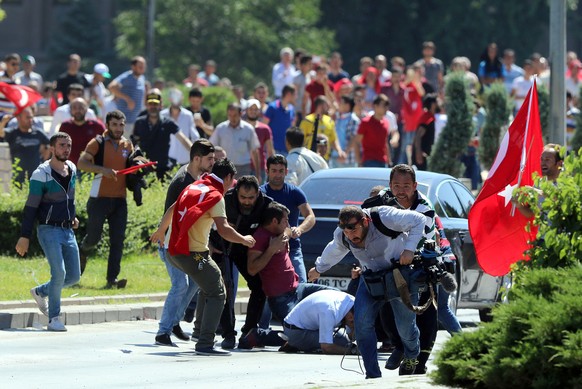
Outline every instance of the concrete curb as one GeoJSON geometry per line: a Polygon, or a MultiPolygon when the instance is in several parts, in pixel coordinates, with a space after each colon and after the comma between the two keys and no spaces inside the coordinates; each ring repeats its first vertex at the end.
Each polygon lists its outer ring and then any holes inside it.
{"type": "MultiPolygon", "coordinates": [[[[73,298],[63,298],[61,304],[61,317],[65,325],[93,324],[106,322],[148,320],[160,320],[165,299],[167,293],[157,293],[155,294],[106,296],[73,298]]],[[[35,302],[31,300],[24,301],[6,301],[0,302],[0,330],[7,329],[20,329],[30,327],[41,329],[48,324],[48,318],[40,313],[35,302]]],[[[246,314],[249,291],[245,289],[239,289],[235,303],[235,314],[239,315],[246,314]]]]}

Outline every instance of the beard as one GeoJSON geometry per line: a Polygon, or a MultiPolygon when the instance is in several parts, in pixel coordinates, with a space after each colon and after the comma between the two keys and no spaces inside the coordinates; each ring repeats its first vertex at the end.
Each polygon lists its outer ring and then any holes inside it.
{"type": "Polygon", "coordinates": [[[69,155],[67,154],[62,154],[60,155],[55,153],[55,159],[56,159],[60,162],[64,162],[68,160],[69,155]]]}
{"type": "Polygon", "coordinates": [[[258,120],[258,116],[254,117],[251,117],[251,116],[247,114],[247,119],[251,121],[256,121],[258,120]]]}

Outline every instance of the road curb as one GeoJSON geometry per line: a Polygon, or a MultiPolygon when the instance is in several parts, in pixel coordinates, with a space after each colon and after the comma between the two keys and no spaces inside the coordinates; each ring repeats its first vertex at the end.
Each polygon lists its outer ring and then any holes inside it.
{"type": "MultiPolygon", "coordinates": [[[[146,320],[160,320],[166,295],[166,293],[154,293],[156,294],[106,296],[71,298],[63,298],[61,304],[61,317],[65,325],[93,324],[107,322],[146,320]]],[[[6,301],[0,302],[0,330],[11,329],[21,329],[30,327],[43,328],[48,324],[48,318],[39,312],[36,303],[31,300],[24,301],[6,301]]],[[[245,289],[240,289],[235,302],[235,315],[246,315],[249,291],[245,289]]]]}

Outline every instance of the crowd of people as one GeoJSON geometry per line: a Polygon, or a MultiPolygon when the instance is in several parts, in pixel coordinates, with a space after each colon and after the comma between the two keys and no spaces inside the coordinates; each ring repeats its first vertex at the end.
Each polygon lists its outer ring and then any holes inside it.
{"type": "MultiPolygon", "coordinates": [[[[66,72],[51,84],[34,72],[35,60],[32,56],[6,55],[0,77],[3,82],[22,84],[42,92],[43,99],[12,117],[13,104],[1,99],[0,138],[9,144],[13,162],[20,167],[15,183],[29,182],[30,189],[16,251],[25,256],[35,221],[38,239],[51,267],[51,280],[30,290],[41,312],[49,317],[48,330],[67,331],[60,318],[61,288],[78,282],[102,236],[104,222],[109,222],[109,253],[105,288],[125,288],[129,280],[120,277],[128,214],[126,169],[142,155],[156,163],[156,178],[168,184],[163,217],[151,237],[172,281],[154,342],[161,346],[176,346],[171,337],[196,340],[195,352],[202,355],[227,355],[236,345],[234,306],[239,271],[246,281],[251,293],[238,347],[280,346],[285,352],[361,353],[368,379],[380,377],[376,316],[395,348],[385,367],[399,370],[399,374],[424,374],[441,315],[451,334],[462,330],[452,312],[429,310],[417,318],[398,294],[378,299],[369,288],[366,272],[380,272],[393,268],[390,258],[399,258],[402,273],[409,282],[411,303],[425,302],[431,296],[414,288],[406,267],[426,239],[436,239],[445,251],[448,243],[429,201],[416,190],[415,169],[427,169],[427,157],[447,118],[442,104],[447,77],[443,62],[435,57],[436,47],[431,41],[422,44],[422,58],[408,66],[400,56],[388,60],[382,55],[361,58],[360,73],[351,77],[343,68],[341,53],[334,52],[327,59],[285,47],[272,71],[273,101],[266,83],[258,83],[249,97],[239,85],[232,88],[237,100],[227,105],[227,120],[214,126],[210,112],[203,104],[205,86],[231,84],[216,75],[217,63],[207,60],[203,71],[191,64],[183,84],[190,88],[186,107],[181,89],[145,80],[146,60],[138,55],[131,60],[130,69],[104,85],[112,77],[106,64],[95,64],[92,74],[83,74],[79,55],[69,55],[66,72]],[[332,239],[312,269],[305,269],[301,248],[301,236],[315,226],[316,218],[303,191],[298,187],[309,175],[320,169],[360,166],[393,167],[388,188],[371,198],[378,203],[373,210],[350,206],[341,209],[332,239]],[[355,296],[312,282],[351,251],[360,263],[355,296]],[[75,215],[75,190],[77,179],[85,179],[92,172],[86,235],[77,241],[74,232],[79,223],[75,215]],[[195,306],[193,335],[186,334],[179,324],[195,306]],[[48,135],[34,115],[54,115],[48,135]],[[268,328],[271,315],[282,321],[282,333],[268,328]],[[219,327],[223,338],[220,349],[214,346],[214,339],[219,327]],[[162,100],[162,89],[168,88],[169,103],[162,100]]],[[[475,75],[467,57],[454,58],[450,69],[463,71],[475,96],[494,82],[503,82],[518,107],[535,75],[548,82],[546,60],[535,54],[519,68],[509,48],[499,60],[496,44],[490,44],[475,75]]],[[[580,62],[571,53],[567,78],[578,85],[580,62]]],[[[578,97],[577,86],[569,89],[574,102],[578,97]]]]}

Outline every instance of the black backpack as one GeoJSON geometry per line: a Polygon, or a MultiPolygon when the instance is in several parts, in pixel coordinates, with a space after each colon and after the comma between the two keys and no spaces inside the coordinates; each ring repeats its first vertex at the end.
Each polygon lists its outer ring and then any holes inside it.
{"type": "MultiPolygon", "coordinates": [[[[381,219],[378,211],[377,206],[370,206],[372,207],[365,206],[366,202],[362,203],[362,208],[370,208],[370,216],[375,227],[383,234],[393,239],[397,238],[403,232],[399,231],[393,230],[384,225],[381,219]]],[[[342,232],[342,242],[346,248],[351,249],[347,240],[344,234],[342,232]]],[[[383,203],[379,205],[384,205],[383,203]]]]}

